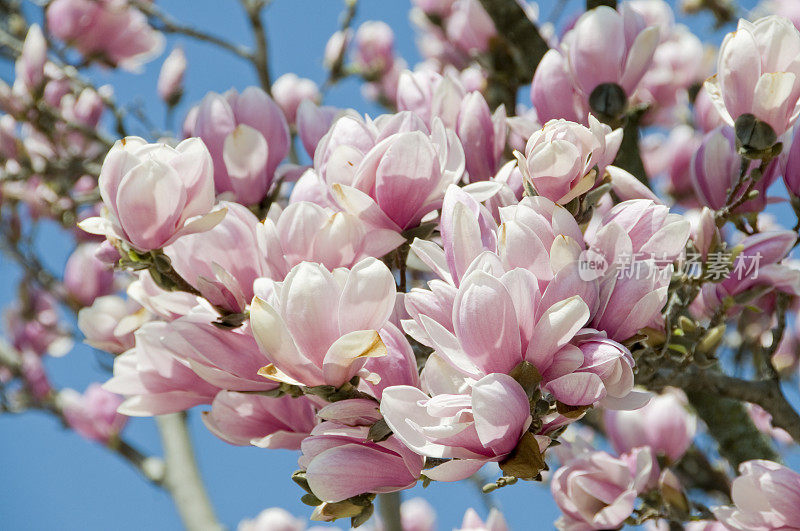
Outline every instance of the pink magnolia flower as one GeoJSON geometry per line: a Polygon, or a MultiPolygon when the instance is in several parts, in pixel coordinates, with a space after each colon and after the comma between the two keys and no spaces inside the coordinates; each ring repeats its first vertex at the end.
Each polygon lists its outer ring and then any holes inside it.
{"type": "Polygon", "coordinates": [[[218,193],[231,192],[237,202],[247,205],[256,204],[266,195],[272,185],[277,167],[286,156],[291,146],[288,125],[280,106],[258,87],[249,87],[240,94],[233,89],[221,95],[213,92],[206,95],[192,121],[187,117],[185,128],[190,136],[199,136],[207,146],[213,160],[215,189],[218,193]]]}
{"type": "MultiPolygon", "coordinates": [[[[694,189],[701,204],[717,209],[723,208],[727,203],[728,190],[735,186],[740,176],[742,160],[737,151],[735,133],[731,127],[720,127],[707,134],[693,157],[691,167],[691,176],[694,189]]],[[[767,190],[778,177],[780,162],[776,159],[765,169],[764,174],[754,188],[760,194],[754,199],[747,201],[736,209],[737,212],[761,212],[768,203],[767,190]]],[[[759,166],[760,161],[752,161],[749,168],[751,172],[759,166]]],[[[731,199],[731,204],[739,199],[745,190],[743,188],[739,195],[731,199]]]]}
{"type": "Polygon", "coordinates": [[[413,4],[427,14],[437,15],[441,17],[448,15],[455,0],[412,0],[413,4]]]}
{"type": "Polygon", "coordinates": [[[632,513],[637,496],[651,487],[653,472],[658,476],[658,467],[649,449],[645,447],[636,449],[630,454],[617,458],[599,450],[576,458],[557,470],[552,478],[551,491],[556,502],[564,514],[556,523],[556,527],[561,530],[591,530],[612,529],[621,526],[627,517],[632,513]]]}
{"type": "Polygon", "coordinates": [[[692,160],[701,143],[701,137],[694,128],[687,125],[679,125],[671,129],[667,138],[657,134],[649,135],[642,140],[642,157],[647,174],[653,177],[661,176],[667,188],[667,192],[683,206],[692,207],[698,206],[691,177],[691,166],[692,160]]]}
{"type": "Polygon", "coordinates": [[[397,91],[397,105],[399,111],[411,111],[421,117],[426,124],[430,125],[433,117],[439,117],[446,127],[454,128],[466,92],[460,82],[452,76],[448,75],[443,76],[431,68],[420,67],[414,71],[405,70],[399,77],[397,91]]]}
{"type": "Polygon", "coordinates": [[[530,98],[539,120],[544,122],[556,119],[563,119],[580,123],[584,122],[589,113],[587,97],[580,93],[572,79],[567,58],[558,49],[550,49],[545,54],[538,65],[531,84],[530,98]]]}
{"type": "Polygon", "coordinates": [[[27,388],[36,400],[44,400],[48,398],[53,390],[51,385],[41,357],[36,353],[30,350],[21,352],[21,374],[27,388]]]}
{"type": "Polygon", "coordinates": [[[302,454],[297,463],[305,470],[309,486],[314,495],[326,502],[337,502],[364,493],[384,493],[402,490],[412,487],[420,476],[425,459],[411,451],[397,437],[392,436],[381,442],[372,442],[367,437],[369,428],[365,426],[349,426],[327,420],[315,427],[310,436],[303,441],[301,446],[302,454]]]}
{"type": "Polygon", "coordinates": [[[287,511],[281,508],[273,507],[264,510],[252,519],[244,519],[238,524],[237,531],[306,531],[306,525],[305,521],[294,517],[287,511]]]}
{"type": "Polygon", "coordinates": [[[50,32],[58,38],[74,46],[86,57],[100,56],[104,62],[130,70],[134,70],[160,53],[164,46],[164,36],[149,25],[144,14],[138,10],[130,6],[126,0],[56,0],[48,4],[46,12],[47,26],[50,32]]]}
{"type": "Polygon", "coordinates": [[[532,184],[538,194],[560,204],[565,204],[593,188],[596,181],[602,177],[606,166],[613,162],[622,140],[622,129],[613,130],[589,115],[589,128],[564,120],[551,120],[529,138],[525,150],[525,156],[518,155],[520,169],[524,178],[532,184]],[[596,165],[597,172],[591,172],[596,165]]]}
{"type": "Polygon", "coordinates": [[[319,145],[315,154],[315,167],[322,180],[331,186],[333,198],[343,209],[359,217],[374,227],[400,232],[417,226],[426,215],[440,207],[447,185],[460,181],[464,170],[464,153],[460,142],[453,131],[445,129],[439,120],[435,119],[430,132],[417,116],[408,111],[377,121],[373,124],[360,122],[350,117],[340,118],[319,145]]]}
{"type": "Polygon", "coordinates": [[[715,507],[712,510],[717,519],[723,523],[728,529],[744,531],[766,531],[792,529],[800,519],[800,475],[785,467],[773,462],[764,460],[752,460],[741,464],[739,468],[740,476],[735,479],[732,485],[731,494],[734,506],[715,507]]]}
{"type": "Polygon", "coordinates": [[[601,256],[602,264],[607,265],[600,282],[600,304],[592,322],[595,328],[605,331],[612,340],[624,341],[636,334],[641,328],[652,325],[657,326],[661,319],[660,312],[666,302],[667,291],[673,269],[672,262],[682,255],[690,232],[690,223],[679,214],[670,213],[668,207],[642,199],[625,201],[615,206],[603,215],[594,217],[586,231],[586,238],[591,247],[591,251],[601,256]]]}
{"type": "Polygon", "coordinates": [[[394,33],[389,25],[382,21],[368,21],[361,24],[355,33],[354,40],[355,47],[354,56],[354,63],[366,76],[379,76],[391,70],[395,60],[394,53],[394,33]]]}
{"type": "Polygon", "coordinates": [[[4,313],[6,336],[14,348],[22,352],[30,352],[38,356],[42,356],[46,354],[56,357],[65,356],[71,349],[73,344],[70,333],[61,325],[59,312],[58,303],[52,294],[42,289],[34,287],[29,287],[21,294],[23,298],[7,309],[4,313]]]}
{"type": "Polygon", "coordinates": [[[249,392],[268,391],[276,388],[277,384],[260,376],[257,371],[269,361],[260,350],[250,330],[245,326],[232,330],[221,329],[213,324],[216,314],[210,311],[198,309],[189,314],[169,323],[166,329],[159,332],[158,341],[161,349],[188,367],[204,380],[217,387],[233,391],[249,392]]]}
{"type": "Polygon", "coordinates": [[[617,411],[607,410],[604,414],[604,423],[607,435],[616,451],[621,454],[632,450],[633,448],[647,446],[657,455],[665,455],[670,461],[675,462],[682,456],[692,443],[696,429],[696,418],[687,411],[685,405],[685,398],[675,393],[671,392],[652,397],[649,403],[640,409],[633,411],[617,411]]]}
{"type": "Polygon", "coordinates": [[[501,512],[494,508],[491,509],[486,521],[482,520],[474,509],[468,508],[464,515],[461,526],[457,531],[509,531],[509,527],[506,522],[501,512]]]}
{"type": "MultiPolygon", "coordinates": [[[[560,51],[553,50],[548,52],[534,75],[531,94],[532,101],[542,122],[558,117],[585,123],[591,96],[599,86],[611,84],[619,86],[624,96],[631,97],[651,64],[660,36],[658,26],[647,27],[645,19],[626,2],[618,11],[606,6],[597,7],[583,14],[568,33],[563,38],[560,51]]],[[[621,113],[625,108],[612,108],[604,112],[621,113]]]]}
{"type": "Polygon", "coordinates": [[[799,5],[791,0],[770,0],[764,4],[770,12],[783,17],[787,18],[792,21],[793,24],[800,29],[800,5],[799,5]]]}
{"type": "Polygon", "coordinates": [[[461,50],[468,53],[480,53],[488,50],[490,40],[498,33],[491,18],[478,0],[456,0],[452,5],[451,11],[445,23],[445,32],[448,40],[453,43],[461,50]]]}
{"type": "Polygon", "coordinates": [[[693,112],[694,124],[703,132],[707,133],[721,126],[726,125],[726,122],[718,111],[711,96],[710,96],[704,85],[696,95],[693,108],[693,112]]]}
{"type": "Polygon", "coordinates": [[[297,132],[300,139],[307,154],[313,159],[317,145],[327,132],[336,119],[343,111],[335,107],[327,106],[318,106],[315,102],[308,99],[305,99],[298,103],[295,116],[297,132]]]}
{"type": "Polygon", "coordinates": [[[232,444],[243,446],[251,445],[263,448],[288,449],[296,450],[300,448],[300,444],[310,433],[316,424],[315,410],[309,399],[305,397],[294,398],[289,396],[276,398],[230,391],[220,391],[213,400],[211,410],[203,412],[203,421],[209,430],[223,440],[232,444]]]}
{"type": "Polygon", "coordinates": [[[73,389],[64,389],[58,394],[57,402],[61,408],[65,419],[68,425],[85,438],[105,444],[109,443],[123,428],[127,421],[127,417],[117,412],[117,409],[123,400],[120,396],[103,389],[100,384],[92,383],[82,395],[73,389]]]}
{"type": "Polygon", "coordinates": [[[182,96],[184,77],[187,66],[187,62],[185,54],[181,48],[175,48],[167,57],[164,61],[161,68],[157,82],[157,91],[161,99],[170,106],[175,105],[182,96]]]}
{"type": "Polygon", "coordinates": [[[90,306],[97,297],[108,295],[113,291],[114,275],[113,269],[107,264],[96,258],[95,254],[101,245],[96,243],[85,243],[76,247],[66,264],[63,277],[63,284],[69,295],[83,306],[90,306]]]}
{"type": "Polygon", "coordinates": [[[151,416],[182,411],[200,404],[210,404],[220,389],[202,379],[189,367],[187,362],[180,360],[169,350],[162,345],[160,339],[169,329],[169,324],[162,322],[151,322],[141,327],[135,334],[136,341],[135,347],[116,357],[114,361],[114,376],[102,386],[106,390],[125,396],[125,401],[117,408],[120,413],[131,416],[151,416]]]}
{"type": "Polygon", "coordinates": [[[81,309],[78,314],[78,327],[85,337],[85,342],[95,348],[114,354],[120,354],[134,346],[134,333],[139,327],[150,319],[150,315],[141,306],[131,299],[126,300],[121,297],[113,295],[97,297],[90,306],[81,309]]]}
{"type": "Polygon", "coordinates": [[[417,497],[403,501],[401,505],[401,524],[404,531],[435,531],[436,527],[436,513],[434,509],[425,499],[417,497]]]}
{"type": "Polygon", "coordinates": [[[129,297],[143,307],[151,314],[165,321],[172,321],[191,312],[199,303],[199,298],[189,293],[178,291],[165,291],[157,285],[148,270],[139,273],[138,279],[129,284],[127,292],[129,297]]]}
{"type": "Polygon", "coordinates": [[[464,149],[466,164],[466,170],[469,182],[484,181],[490,179],[496,172],[504,152],[507,134],[506,111],[502,105],[492,114],[486,100],[480,92],[470,92],[461,102],[456,125],[456,131],[464,149]]]}
{"type": "Polygon", "coordinates": [[[258,218],[245,207],[237,203],[221,202],[217,208],[228,210],[221,222],[208,231],[182,237],[166,248],[165,252],[172,262],[174,268],[182,277],[201,292],[206,299],[214,305],[232,312],[242,312],[253,296],[253,283],[257,278],[268,275],[267,263],[260,248],[257,233],[259,224],[258,218]]]}
{"type": "Polygon", "coordinates": [[[430,397],[420,389],[409,386],[397,386],[384,389],[380,407],[381,413],[396,437],[417,454],[435,458],[454,459],[426,471],[426,476],[436,480],[455,481],[466,478],[476,472],[485,462],[501,460],[513,450],[531,422],[530,407],[525,390],[512,378],[504,374],[490,374],[478,380],[464,394],[436,394],[430,397]]]}
{"type": "Polygon", "coordinates": [[[779,137],[793,125],[800,111],[800,33],[789,20],[776,16],[769,16],[750,22],[741,18],[736,31],[728,34],[721,45],[717,63],[717,74],[705,83],[705,87],[723,119],[732,126],[741,115],[750,114],[771,126],[775,134],[779,137]]]}
{"type": "Polygon", "coordinates": [[[250,320],[253,332],[260,348],[272,363],[260,371],[264,376],[276,381],[308,386],[330,385],[338,387],[357,375],[370,378],[369,371],[362,370],[369,357],[385,356],[387,348],[379,332],[386,324],[395,304],[395,281],[389,269],[381,262],[370,257],[358,263],[350,270],[341,269],[331,272],[321,265],[306,261],[293,268],[282,283],[273,282],[267,300],[255,296],[251,305],[250,320]]]}
{"type": "MultiPolygon", "coordinates": [[[[781,263],[793,247],[797,238],[796,234],[788,230],[762,232],[746,237],[740,242],[741,250],[734,261],[731,271],[721,282],[704,285],[697,303],[697,309],[705,315],[711,315],[727,297],[732,297],[755,287],[764,287],[770,292],[778,291],[794,295],[800,293],[800,271],[788,265],[781,263]]],[[[743,305],[735,305],[728,312],[740,312],[743,305]]],[[[768,302],[763,298],[758,302],[759,306],[768,302]]],[[[764,297],[771,296],[767,292],[764,297]]]]}
{"type": "Polygon", "coordinates": [[[107,211],[106,218],[90,218],[81,222],[80,227],[89,232],[123,240],[139,251],[159,249],[175,241],[181,236],[209,230],[225,216],[225,209],[210,212],[214,204],[213,170],[209,153],[202,141],[195,139],[184,140],[175,149],[163,144],[149,144],[139,137],[129,137],[115,143],[104,161],[99,180],[99,188],[107,211]]]}
{"type": "Polygon", "coordinates": [[[746,407],[749,416],[758,430],[768,435],[780,443],[787,445],[794,443],[790,434],[783,429],[773,426],[772,421],[772,415],[758,405],[747,403],[746,407]]]}
{"type": "Polygon", "coordinates": [[[15,73],[16,75],[15,84],[20,83],[23,88],[29,93],[40,89],[42,84],[45,80],[44,67],[47,60],[47,44],[39,24],[32,24],[29,29],[22,47],[22,52],[15,64],[15,73]]]}
{"type": "Polygon", "coordinates": [[[781,171],[785,185],[788,191],[795,196],[800,196],[800,135],[795,127],[791,145],[788,149],[788,153],[783,157],[780,158],[782,166],[781,171]]]}
{"type": "Polygon", "coordinates": [[[310,202],[302,201],[290,204],[283,212],[278,205],[273,205],[259,230],[259,238],[262,254],[266,256],[268,274],[263,275],[277,280],[283,279],[293,267],[304,261],[318,262],[329,269],[340,267],[351,267],[366,257],[382,257],[406,240],[395,231],[371,228],[357,217],[347,212],[337,212],[310,202]]]}
{"type": "Polygon", "coordinates": [[[317,85],[314,81],[306,78],[301,78],[293,73],[286,73],[275,80],[272,86],[272,94],[275,101],[281,108],[288,123],[295,124],[297,116],[298,109],[302,102],[307,101],[318,104],[321,98],[321,94],[317,85]]]}

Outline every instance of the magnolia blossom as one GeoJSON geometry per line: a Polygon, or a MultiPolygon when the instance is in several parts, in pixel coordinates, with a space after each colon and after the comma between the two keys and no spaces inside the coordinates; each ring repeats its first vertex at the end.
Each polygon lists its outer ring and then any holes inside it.
{"type": "MultiPolygon", "coordinates": [[[[728,191],[734,188],[740,177],[741,169],[741,158],[737,152],[735,133],[731,127],[720,127],[706,134],[692,159],[691,178],[699,202],[714,209],[721,209],[728,203],[733,203],[740,199],[745,190],[741,190],[738,196],[728,199],[728,191]]],[[[746,201],[735,210],[738,212],[762,211],[768,203],[767,190],[777,180],[779,169],[779,161],[775,160],[768,166],[754,188],[758,193],[757,198],[746,201]]],[[[760,162],[754,160],[748,168],[751,172],[757,168],[760,162]]],[[[786,177],[786,183],[791,182],[792,177],[786,177]]]]}
{"type": "Polygon", "coordinates": [[[317,84],[311,80],[306,78],[301,78],[293,73],[286,73],[274,81],[271,92],[276,103],[281,107],[288,123],[295,124],[299,106],[305,101],[310,101],[314,103],[319,103],[321,97],[317,84]]]}
{"type": "Polygon", "coordinates": [[[795,128],[791,145],[788,148],[788,153],[781,160],[783,161],[781,170],[784,182],[788,191],[795,196],[800,196],[800,136],[795,128]]]}
{"type": "Polygon", "coordinates": [[[524,157],[518,156],[523,177],[531,183],[538,194],[560,204],[565,204],[593,188],[597,179],[601,178],[606,167],[614,160],[622,140],[622,129],[617,129],[612,131],[610,127],[601,123],[589,114],[589,128],[564,120],[552,120],[546,123],[543,128],[533,134],[527,142],[524,157]]]}
{"type": "Polygon", "coordinates": [[[257,233],[258,227],[258,218],[245,207],[236,203],[221,202],[216,209],[228,210],[221,222],[208,231],[182,237],[165,249],[165,253],[171,260],[176,271],[202,294],[211,303],[232,312],[242,312],[253,296],[253,282],[258,278],[267,275],[267,263],[260,247],[257,233]]]}
{"type": "Polygon", "coordinates": [[[246,205],[256,204],[266,195],[273,183],[277,167],[289,152],[290,137],[287,122],[281,107],[259,87],[247,87],[241,94],[232,89],[222,95],[212,92],[207,94],[194,113],[188,114],[184,129],[187,136],[199,136],[207,146],[213,160],[215,190],[219,193],[231,192],[236,201],[246,205]]]}
{"type": "Polygon", "coordinates": [[[509,531],[509,527],[506,522],[501,512],[494,508],[491,509],[486,520],[482,520],[475,510],[471,508],[465,512],[460,528],[455,531],[509,531]]]}
{"type": "Polygon", "coordinates": [[[100,55],[103,61],[131,70],[136,70],[140,65],[158,55],[164,47],[164,36],[149,25],[144,14],[128,4],[127,0],[56,0],[48,4],[46,12],[48,30],[54,35],[74,46],[85,56],[100,55]]]}
{"type": "Polygon", "coordinates": [[[157,83],[157,91],[161,99],[169,105],[175,105],[180,98],[183,92],[183,82],[185,73],[187,66],[187,62],[185,54],[181,48],[175,48],[167,57],[162,64],[157,83]]]}
{"type": "Polygon", "coordinates": [[[406,240],[394,230],[372,228],[359,218],[347,212],[335,211],[310,202],[302,201],[290,204],[284,211],[277,204],[271,207],[267,217],[258,229],[261,253],[266,255],[268,277],[281,280],[295,266],[304,261],[318,262],[328,268],[351,267],[366,257],[382,257],[406,240]]]}
{"type": "Polygon", "coordinates": [[[315,168],[321,186],[330,186],[332,199],[344,210],[357,216],[373,227],[401,232],[417,226],[427,214],[440,207],[447,186],[460,180],[463,176],[465,160],[461,144],[453,131],[445,129],[440,120],[434,120],[430,132],[420,118],[409,112],[402,112],[392,117],[384,116],[372,122],[364,122],[348,116],[340,118],[320,142],[315,153],[315,168]]]}
{"type": "Polygon", "coordinates": [[[220,389],[202,379],[189,367],[187,362],[179,360],[173,353],[163,347],[160,341],[161,335],[167,332],[169,324],[160,322],[151,322],[140,328],[135,334],[135,347],[114,358],[114,376],[103,385],[104,389],[125,396],[125,400],[118,408],[118,412],[132,416],[150,416],[181,411],[200,404],[210,404],[220,389]]]}
{"type": "Polygon", "coordinates": [[[273,507],[264,510],[252,519],[245,519],[238,523],[237,531],[306,531],[306,526],[305,521],[294,517],[286,510],[277,507],[273,507]]]}
{"type": "Polygon", "coordinates": [[[481,92],[473,92],[462,98],[456,124],[456,131],[463,146],[466,160],[466,170],[470,182],[487,180],[495,174],[504,152],[507,134],[506,111],[504,106],[500,106],[493,114],[481,92]]]}
{"type": "Polygon", "coordinates": [[[565,515],[556,522],[556,527],[561,530],[571,530],[584,529],[590,530],[613,529],[619,527],[632,513],[637,496],[652,487],[653,475],[658,476],[658,466],[648,448],[639,448],[618,458],[601,451],[591,452],[575,459],[558,469],[552,478],[551,489],[554,499],[565,515]]]}
{"type": "Polygon", "coordinates": [[[445,26],[445,32],[449,41],[453,42],[460,49],[467,52],[482,52],[487,51],[491,38],[498,33],[491,18],[478,0],[456,0],[453,4],[445,26]]]}
{"type": "Polygon", "coordinates": [[[429,397],[420,389],[409,386],[389,387],[383,391],[380,408],[385,420],[397,438],[416,453],[430,457],[455,459],[426,471],[426,476],[432,479],[444,481],[456,481],[472,475],[486,462],[500,460],[512,451],[531,422],[530,407],[526,393],[514,379],[504,374],[490,374],[475,382],[465,394],[439,394],[429,397]]]}
{"type": "Polygon", "coordinates": [[[316,497],[326,502],[336,502],[364,493],[384,493],[407,489],[415,484],[422,470],[424,459],[410,450],[396,437],[392,436],[381,442],[372,442],[367,437],[369,428],[365,426],[349,426],[327,420],[315,427],[310,436],[303,441],[301,446],[302,454],[298,461],[301,468],[305,469],[309,487],[316,497]]]}
{"type": "MultiPolygon", "coordinates": [[[[584,13],[562,40],[560,51],[552,50],[547,53],[537,69],[532,84],[531,99],[542,121],[559,117],[584,123],[596,89],[601,86],[616,85],[622,93],[615,97],[630,97],[649,68],[659,40],[659,29],[655,26],[647,27],[644,19],[626,2],[618,11],[606,6],[600,6],[584,13]]],[[[607,102],[604,96],[597,100],[603,104],[593,111],[615,115],[624,111],[624,101],[607,102]]]]}
{"type": "Polygon", "coordinates": [[[114,279],[113,269],[95,257],[100,244],[92,243],[86,243],[77,247],[68,260],[64,272],[64,286],[69,294],[83,306],[90,306],[96,298],[111,293],[113,289],[114,279]]]}
{"type": "Polygon", "coordinates": [[[800,32],[789,20],[776,16],[768,16],[752,22],[740,18],[736,32],[727,34],[720,48],[717,65],[717,75],[706,82],[705,87],[723,119],[731,126],[741,115],[750,114],[769,125],[777,136],[781,136],[796,121],[800,108],[800,32]]]}
{"type": "Polygon", "coordinates": [[[39,89],[45,78],[44,68],[47,58],[47,44],[39,24],[32,24],[29,29],[22,47],[22,52],[15,64],[15,84],[20,83],[28,91],[34,91],[39,89]]]}
{"type": "Polygon", "coordinates": [[[117,412],[117,408],[122,402],[122,397],[103,389],[99,384],[95,383],[90,385],[83,395],[72,389],[63,389],[58,396],[57,401],[61,408],[65,419],[69,426],[85,438],[106,444],[123,429],[127,421],[127,417],[117,412]]]}
{"type": "Polygon", "coordinates": [[[354,39],[355,48],[354,59],[356,66],[366,73],[372,75],[379,75],[391,69],[394,62],[394,33],[389,25],[381,21],[369,21],[360,25],[355,34],[354,39]]]}
{"type": "Polygon", "coordinates": [[[331,272],[319,264],[304,262],[293,268],[282,283],[273,282],[267,299],[253,298],[250,314],[252,329],[259,346],[271,363],[259,371],[266,378],[295,385],[315,386],[322,385],[340,386],[357,375],[370,378],[370,372],[362,370],[369,357],[386,356],[386,347],[379,332],[386,324],[395,304],[395,283],[392,274],[384,264],[370,257],[358,263],[350,270],[339,269],[331,272]]]}
{"type": "Polygon", "coordinates": [[[85,337],[85,342],[95,348],[115,354],[120,354],[134,346],[134,333],[139,327],[150,319],[150,315],[135,301],[130,299],[126,300],[121,297],[112,295],[95,298],[91,306],[81,309],[78,314],[78,327],[85,337]]]}
{"type": "Polygon", "coordinates": [[[210,431],[227,442],[240,446],[251,445],[263,448],[271,448],[300,449],[300,443],[310,434],[316,424],[315,410],[311,402],[305,397],[295,398],[287,396],[276,398],[230,391],[221,391],[213,400],[211,410],[203,413],[203,421],[210,431]]]}
{"type": "Polygon", "coordinates": [[[128,137],[115,143],[104,161],[99,180],[99,187],[107,212],[104,218],[88,218],[79,225],[88,232],[122,240],[141,252],[159,249],[175,241],[181,236],[209,230],[225,216],[226,209],[211,211],[214,204],[213,171],[211,158],[203,142],[197,139],[184,140],[175,148],[162,144],[149,144],[139,137],[128,137]]]}
{"type": "Polygon", "coordinates": [[[765,531],[791,529],[800,521],[800,475],[785,467],[767,460],[752,460],[741,464],[739,468],[740,476],[734,480],[731,490],[731,496],[735,506],[713,507],[714,516],[729,529],[745,531],[765,531]]]}
{"type": "Polygon", "coordinates": [[[608,436],[615,450],[619,453],[628,452],[635,448],[647,446],[656,454],[664,455],[672,462],[677,461],[684,454],[691,444],[696,430],[696,418],[686,410],[684,398],[675,392],[652,396],[649,403],[640,409],[633,411],[617,411],[607,410],[604,414],[604,425],[608,436]]]}

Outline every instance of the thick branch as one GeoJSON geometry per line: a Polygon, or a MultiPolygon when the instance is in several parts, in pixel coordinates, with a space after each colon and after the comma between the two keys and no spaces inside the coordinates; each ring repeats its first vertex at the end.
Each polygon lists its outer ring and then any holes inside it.
{"type": "Polygon", "coordinates": [[[639,114],[634,112],[629,115],[623,128],[623,139],[616,157],[613,164],[629,172],[645,185],[649,186],[649,180],[646,173],[639,148],[639,114]]]}
{"type": "Polygon", "coordinates": [[[378,495],[381,521],[383,525],[382,528],[385,531],[403,531],[401,520],[401,514],[400,510],[401,502],[401,496],[399,492],[393,492],[378,495]]]}
{"type": "Polygon", "coordinates": [[[529,19],[526,13],[516,0],[479,0],[494,22],[498,35],[492,44],[491,57],[492,64],[489,79],[488,96],[493,109],[502,103],[506,104],[508,112],[513,113],[517,89],[520,85],[529,83],[541,59],[550,47],[540,34],[535,23],[529,19]]]}
{"type": "Polygon", "coordinates": [[[586,7],[587,11],[600,6],[607,6],[616,9],[617,5],[617,0],[586,0],[586,7]]]}
{"type": "Polygon", "coordinates": [[[191,441],[186,424],[184,414],[177,413],[156,417],[161,436],[166,464],[164,483],[171,495],[185,527],[189,531],[209,531],[222,529],[216,518],[206,491],[197,468],[191,441]]]}
{"type": "MultiPolygon", "coordinates": [[[[771,414],[773,425],[784,429],[796,440],[800,440],[800,416],[786,399],[778,382],[771,380],[750,381],[728,376],[715,370],[703,371],[693,367],[682,372],[656,378],[647,384],[650,389],[659,389],[669,385],[680,387],[686,390],[698,410],[699,415],[704,407],[711,408],[721,408],[727,401],[722,399],[757,404],[771,414]]],[[[766,452],[765,448],[741,448],[745,451],[752,451],[753,454],[766,452]]],[[[745,414],[743,419],[737,412],[737,422],[748,420],[745,414]]],[[[773,459],[777,459],[774,451],[770,450],[773,459]]],[[[711,422],[724,421],[719,419],[710,419],[711,422]]],[[[772,458],[763,454],[762,458],[772,458]]],[[[719,410],[714,413],[719,416],[719,410]]]]}
{"type": "Polygon", "coordinates": [[[247,13],[252,29],[255,41],[256,48],[251,58],[251,60],[257,72],[262,87],[267,93],[271,93],[271,79],[269,67],[268,50],[268,43],[265,28],[261,19],[261,14],[265,3],[264,0],[243,0],[243,4],[247,13]]]}

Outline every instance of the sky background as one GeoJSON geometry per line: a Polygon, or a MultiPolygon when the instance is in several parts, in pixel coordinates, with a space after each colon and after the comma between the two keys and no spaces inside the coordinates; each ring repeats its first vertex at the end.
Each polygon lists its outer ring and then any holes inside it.
{"type": "MultiPolygon", "coordinates": [[[[49,415],[33,412],[15,416],[0,414],[0,479],[5,490],[0,497],[0,528],[12,530],[99,530],[178,529],[181,525],[168,494],[149,484],[128,464],[96,443],[87,442],[76,434],[63,428],[49,415]]],[[[265,507],[280,506],[303,518],[312,511],[298,500],[303,492],[288,479],[296,467],[296,452],[234,447],[216,438],[201,424],[198,408],[190,413],[190,426],[200,467],[219,519],[231,529],[242,519],[255,517],[265,507]]],[[[264,15],[270,42],[270,62],[273,78],[290,71],[323,83],[322,53],[328,37],[338,28],[343,2],[335,0],[275,0],[264,15]]],[[[223,92],[233,86],[240,90],[258,81],[248,64],[220,49],[179,36],[168,36],[167,53],[175,44],[183,47],[188,58],[187,91],[176,114],[178,125],[187,109],[209,91],[223,92]]],[[[183,23],[194,25],[229,39],[250,44],[250,29],[236,0],[158,0],[158,5],[183,23]]],[[[513,530],[549,529],[559,513],[545,485],[520,483],[497,491],[496,498],[513,530]]],[[[92,69],[91,75],[99,84],[112,83],[119,103],[138,102],[159,127],[165,123],[164,107],[155,94],[155,83],[163,57],[146,65],[141,75],[92,69]]],[[[89,383],[108,379],[107,358],[81,343],[64,358],[46,360],[48,372],[55,387],[71,387],[82,391],[89,383]]],[[[487,514],[475,487],[467,482],[457,484],[435,483],[423,491],[420,486],[403,494],[407,498],[423,494],[438,511],[440,530],[457,527],[466,508],[475,507],[483,517],[487,514]]],[[[395,31],[397,51],[412,65],[419,59],[408,17],[409,4],[404,0],[361,0],[356,24],[369,19],[385,20],[395,31]]],[[[325,103],[378,115],[380,109],[362,99],[357,81],[344,81],[326,95],[325,103]]],[[[73,244],[50,227],[39,241],[40,254],[52,271],[61,271],[73,244]]],[[[123,435],[145,453],[160,454],[158,434],[152,419],[131,419],[123,435]]],[[[13,302],[19,271],[4,258],[0,258],[0,309],[13,302]]],[[[688,19],[678,18],[707,40],[719,42],[722,32],[710,33],[711,17],[699,16],[688,19]]],[[[548,18],[556,3],[546,0],[539,3],[543,20],[548,18]]],[[[583,0],[568,0],[566,14],[579,10],[583,0]]],[[[0,65],[0,76],[11,82],[11,67],[0,65]]],[[[131,134],[146,134],[146,130],[129,120],[131,134]]],[[[753,7],[754,1],[748,0],[743,7],[753,7]]],[[[483,472],[495,473],[487,466],[483,472]]]]}

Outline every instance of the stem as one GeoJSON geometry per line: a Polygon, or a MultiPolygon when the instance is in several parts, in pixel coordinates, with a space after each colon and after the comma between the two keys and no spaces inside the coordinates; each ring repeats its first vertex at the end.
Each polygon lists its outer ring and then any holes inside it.
{"type": "Polygon", "coordinates": [[[244,59],[250,60],[252,56],[249,51],[245,48],[227,41],[221,38],[198,30],[192,27],[181,24],[159,10],[149,2],[138,0],[132,0],[131,4],[146,15],[151,18],[158,21],[159,25],[154,25],[157,29],[165,33],[181,34],[195,39],[213,44],[222,48],[244,59]]]}
{"type": "Polygon", "coordinates": [[[185,528],[189,531],[206,531],[223,529],[216,518],[196,464],[194,453],[184,414],[176,413],[156,417],[162,441],[166,465],[164,484],[169,491],[177,508],[185,528]]]}
{"type": "Polygon", "coordinates": [[[401,507],[401,496],[399,492],[393,492],[378,495],[379,503],[379,509],[384,531],[403,531],[402,527],[400,507],[401,507]]]}
{"type": "Polygon", "coordinates": [[[261,13],[264,6],[264,0],[243,0],[243,4],[247,13],[252,29],[255,40],[256,48],[251,57],[251,61],[256,69],[261,85],[265,92],[271,95],[271,78],[269,69],[268,52],[268,42],[266,36],[266,31],[261,18],[261,13]]]}

